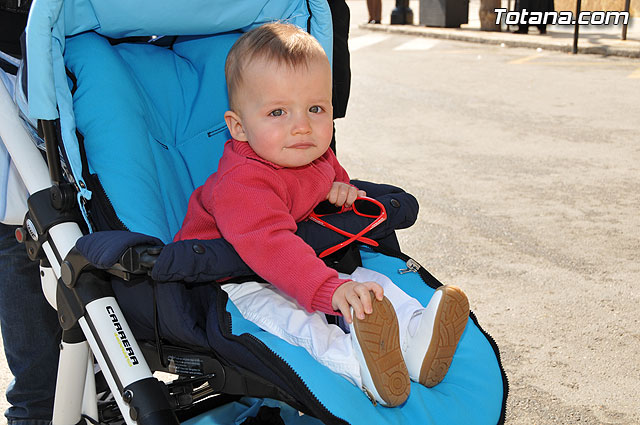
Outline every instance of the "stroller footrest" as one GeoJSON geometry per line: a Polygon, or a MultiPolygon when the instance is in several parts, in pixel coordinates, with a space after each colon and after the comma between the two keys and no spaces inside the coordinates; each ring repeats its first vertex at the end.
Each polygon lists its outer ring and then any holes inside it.
{"type": "Polygon", "coordinates": [[[185,408],[184,401],[188,399],[183,396],[188,393],[192,394],[192,401],[197,402],[201,399],[217,393],[281,400],[300,410],[305,409],[299,403],[285,392],[273,384],[246,370],[222,364],[219,360],[207,353],[196,352],[188,348],[162,344],[162,360],[154,343],[145,340],[140,346],[147,362],[152,370],[175,374],[182,377],[169,384],[171,395],[182,402],[177,403],[180,408],[185,408]],[[205,383],[209,385],[205,391],[201,387],[205,383]]]}

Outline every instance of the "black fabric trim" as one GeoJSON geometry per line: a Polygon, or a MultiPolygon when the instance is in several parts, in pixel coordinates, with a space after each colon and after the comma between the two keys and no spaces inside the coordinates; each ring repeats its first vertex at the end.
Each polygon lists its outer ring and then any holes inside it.
{"type": "Polygon", "coordinates": [[[150,40],[149,43],[150,43],[156,46],[163,47],[170,49],[173,49],[173,47],[178,38],[178,36],[168,36],[164,35],[166,36],[161,36],[155,39],[150,40]]]}
{"type": "Polygon", "coordinates": [[[92,193],[91,203],[92,205],[91,212],[91,220],[94,227],[94,231],[105,230],[129,230],[125,224],[119,219],[108,196],[105,191],[100,181],[99,177],[95,174],[91,174],[89,179],[85,179],[89,189],[92,193]]]}
{"type": "Polygon", "coordinates": [[[307,32],[310,33],[311,33],[311,26],[312,14],[309,0],[306,1],[307,8],[309,15],[307,22],[307,32]]]}
{"type": "Polygon", "coordinates": [[[76,131],[82,168],[82,177],[87,186],[87,189],[92,192],[91,205],[87,210],[94,231],[105,230],[129,230],[120,219],[116,213],[110,200],[103,187],[97,174],[91,174],[89,167],[84,140],[84,136],[78,131],[76,131]]]}
{"type": "Polygon", "coordinates": [[[77,78],[69,68],[65,67],[67,77],[71,80],[73,85],[71,89],[71,95],[74,96],[78,86],[77,85],[77,78]]]}
{"type": "Polygon", "coordinates": [[[117,39],[104,36],[107,40],[112,46],[125,43],[132,43],[143,44],[147,43],[153,39],[149,36],[135,36],[120,38],[117,39]]]}
{"type": "MultiPolygon", "coordinates": [[[[83,180],[87,181],[90,180],[90,175],[88,163],[85,146],[84,140],[84,136],[76,129],[76,134],[79,146],[79,150],[82,168],[81,173],[83,180]]],[[[76,87],[74,82],[74,88],[76,87]]]]}

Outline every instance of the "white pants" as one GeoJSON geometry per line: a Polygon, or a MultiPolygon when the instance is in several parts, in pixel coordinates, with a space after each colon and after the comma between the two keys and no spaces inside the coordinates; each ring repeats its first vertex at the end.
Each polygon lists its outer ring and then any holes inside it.
{"type": "MultiPolygon", "coordinates": [[[[359,362],[355,356],[350,334],[343,331],[340,327],[328,323],[324,313],[318,312],[310,313],[298,305],[296,301],[270,284],[257,282],[246,282],[241,284],[224,284],[222,287],[244,318],[254,323],[266,331],[279,337],[293,345],[303,347],[319,362],[334,372],[343,376],[360,388],[362,384],[359,362]]],[[[416,311],[423,308],[420,302],[406,294],[387,277],[375,271],[359,267],[352,275],[339,275],[344,279],[349,279],[360,282],[375,281],[383,287],[385,296],[389,299],[395,309],[399,324],[401,346],[405,346],[406,331],[412,316],[416,311]]]]}

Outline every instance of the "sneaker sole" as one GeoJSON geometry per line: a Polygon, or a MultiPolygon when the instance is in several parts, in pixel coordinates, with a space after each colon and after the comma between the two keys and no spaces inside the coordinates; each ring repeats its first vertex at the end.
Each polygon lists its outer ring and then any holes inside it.
{"type": "Polygon", "coordinates": [[[365,316],[364,320],[353,317],[353,327],[370,374],[377,391],[388,407],[398,406],[405,402],[410,392],[410,378],[402,355],[399,338],[399,327],[395,311],[391,303],[386,297],[381,301],[377,300],[372,292],[372,300],[373,312],[365,316]]]}
{"type": "Polygon", "coordinates": [[[426,387],[433,387],[443,380],[450,366],[458,343],[466,326],[469,315],[469,302],[463,291],[458,287],[447,285],[442,289],[443,293],[434,321],[440,325],[434,327],[431,342],[426,354],[420,371],[419,382],[426,387]]]}

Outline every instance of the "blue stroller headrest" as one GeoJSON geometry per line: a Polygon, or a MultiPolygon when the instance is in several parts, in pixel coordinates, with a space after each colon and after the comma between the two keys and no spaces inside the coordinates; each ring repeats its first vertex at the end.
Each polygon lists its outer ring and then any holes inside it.
{"type": "Polygon", "coordinates": [[[66,65],[78,80],[73,97],[78,132],[83,136],[90,172],[96,175],[121,221],[127,228],[158,237],[166,242],[172,239],[181,224],[189,197],[194,188],[202,184],[216,168],[225,142],[229,137],[223,117],[228,103],[224,78],[220,77],[228,50],[240,34],[236,32],[206,37],[186,37],[178,39],[171,49],[148,44],[125,43],[112,46],[107,39],[91,32],[67,39],[66,65]]]}

